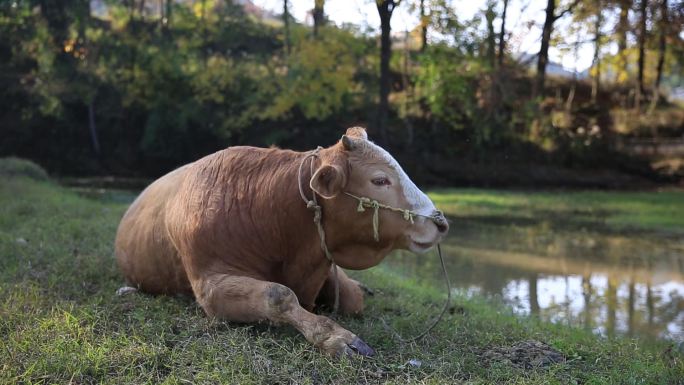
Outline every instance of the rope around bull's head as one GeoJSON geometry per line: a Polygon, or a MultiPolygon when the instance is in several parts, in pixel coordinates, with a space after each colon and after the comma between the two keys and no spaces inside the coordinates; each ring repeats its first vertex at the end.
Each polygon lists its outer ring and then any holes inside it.
{"type": "Polygon", "coordinates": [[[357,212],[365,212],[366,207],[374,210],[372,219],[374,240],[377,242],[379,241],[379,208],[401,213],[404,220],[414,224],[414,217],[418,216],[427,218],[439,225],[444,225],[446,220],[445,220],[442,212],[438,210],[432,215],[424,215],[408,209],[398,208],[381,203],[377,200],[362,196],[358,196],[345,191],[343,193],[357,200],[358,201],[357,212]]]}
{"type": "MultiPolygon", "coordinates": [[[[427,218],[433,221],[438,225],[443,225],[445,220],[441,211],[437,211],[431,215],[423,215],[409,209],[398,208],[379,202],[378,200],[363,196],[359,196],[346,191],[342,192],[358,201],[357,212],[365,212],[366,207],[373,209],[372,223],[373,225],[373,236],[375,241],[379,243],[379,209],[384,209],[402,214],[403,219],[413,224],[415,217],[419,216],[427,218]]],[[[312,188],[312,199],[307,198],[302,187],[302,169],[307,159],[311,159],[310,166],[311,175],[314,175],[314,158],[319,158],[319,152],[323,148],[319,146],[314,150],[310,151],[301,161],[298,171],[298,184],[300,195],[305,203],[307,208],[314,211],[314,222],[317,226],[322,248],[327,259],[334,263],[332,256],[327,247],[325,240],[325,234],[322,225],[322,208],[317,201],[316,193],[312,188]]]]}

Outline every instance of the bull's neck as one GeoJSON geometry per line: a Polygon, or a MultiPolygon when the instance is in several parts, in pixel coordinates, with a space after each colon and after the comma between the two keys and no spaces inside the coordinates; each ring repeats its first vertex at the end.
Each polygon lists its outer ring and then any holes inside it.
{"type": "MultiPolygon", "coordinates": [[[[292,261],[296,259],[305,259],[307,263],[312,263],[323,256],[313,218],[314,212],[306,208],[307,204],[301,197],[300,188],[306,199],[312,199],[314,193],[309,184],[313,174],[321,162],[320,157],[308,157],[309,152],[289,153],[287,159],[279,166],[283,168],[261,182],[262,186],[255,186],[257,191],[267,191],[268,196],[259,203],[272,215],[270,223],[276,227],[273,231],[281,234],[285,253],[284,257],[292,261]],[[301,175],[298,173],[301,164],[301,175]]],[[[317,196],[317,202],[321,203],[321,198],[317,196]]]]}

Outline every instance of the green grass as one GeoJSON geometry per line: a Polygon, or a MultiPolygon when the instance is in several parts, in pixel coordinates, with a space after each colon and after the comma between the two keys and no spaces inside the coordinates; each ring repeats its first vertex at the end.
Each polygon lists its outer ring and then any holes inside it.
{"type": "MultiPolygon", "coordinates": [[[[116,227],[126,205],[118,199],[81,197],[56,185],[20,177],[3,178],[0,182],[0,384],[92,383],[128,384],[151,383],[177,384],[184,383],[295,383],[299,384],[406,383],[620,384],[681,384],[684,377],[683,356],[666,343],[646,343],[624,338],[604,339],[584,331],[514,316],[508,308],[494,302],[456,297],[454,306],[435,330],[421,342],[402,345],[384,325],[384,321],[406,337],[418,333],[439,310],[444,294],[378,268],[353,275],[377,291],[368,301],[364,318],[343,318],[338,321],[364,338],[379,354],[373,359],[338,359],[322,355],[291,328],[262,325],[240,325],[208,319],[192,299],[138,294],[116,297],[115,290],[123,284],[113,259],[113,241],[116,227]],[[542,369],[524,370],[503,362],[488,362],[482,355],[491,348],[508,346],[527,339],[544,341],[563,353],[568,361],[542,369]],[[420,368],[407,364],[410,359],[421,360],[420,368]]],[[[634,198],[647,208],[666,214],[668,205],[682,207],[674,195],[618,195],[614,204],[609,193],[560,193],[558,205],[574,207],[570,202],[589,204],[597,196],[615,212],[615,223],[631,224],[632,219],[646,226],[677,226],[682,219],[664,220],[657,214],[640,215],[629,209],[634,198]]],[[[512,210],[521,205],[529,205],[537,195],[470,190],[434,193],[437,202],[453,213],[489,214],[512,210]]],[[[540,208],[556,207],[554,194],[538,194],[540,208]]]]}
{"type": "Polygon", "coordinates": [[[484,217],[488,216],[525,217],[537,216],[541,214],[546,217],[554,216],[559,219],[593,222],[600,222],[614,229],[633,229],[657,231],[684,231],[684,191],[675,190],[647,192],[581,191],[530,192],[470,189],[444,189],[429,194],[437,206],[451,216],[460,217],[484,217]]]}

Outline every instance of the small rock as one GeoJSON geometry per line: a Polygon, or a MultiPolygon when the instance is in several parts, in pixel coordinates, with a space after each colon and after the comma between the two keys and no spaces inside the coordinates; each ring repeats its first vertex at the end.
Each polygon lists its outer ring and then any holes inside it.
{"type": "Polygon", "coordinates": [[[25,239],[20,237],[16,239],[16,243],[23,245],[29,244],[27,243],[29,242],[25,239]]]}
{"type": "Polygon", "coordinates": [[[121,296],[127,295],[133,293],[135,293],[139,290],[136,288],[128,286],[125,286],[118,289],[117,288],[116,295],[121,296]]]}
{"type": "Polygon", "coordinates": [[[417,359],[410,359],[408,362],[409,365],[417,368],[421,367],[422,363],[423,362],[417,359]]]}

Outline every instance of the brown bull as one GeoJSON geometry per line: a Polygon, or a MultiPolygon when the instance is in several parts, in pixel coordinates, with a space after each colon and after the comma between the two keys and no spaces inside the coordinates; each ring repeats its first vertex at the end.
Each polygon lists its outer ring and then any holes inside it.
{"type": "Polygon", "coordinates": [[[325,258],[312,214],[300,196],[300,188],[307,197],[317,194],[327,246],[338,266],[349,269],[364,269],[376,265],[392,250],[402,248],[422,253],[438,242],[448,229],[445,221],[432,221],[420,216],[406,220],[400,213],[380,209],[376,237],[373,226],[373,210],[357,211],[358,201],[344,193],[370,197],[389,206],[411,210],[419,215],[436,215],[434,204],[410,180],[395,160],[383,149],[367,140],[366,131],[360,128],[350,128],[337,144],[319,151],[316,155],[273,148],[233,147],[212,154],[163,176],[145,189],[126,212],[119,226],[116,241],[116,258],[126,279],[130,284],[150,293],[191,293],[209,316],[240,322],[268,321],[293,325],[313,344],[329,354],[352,354],[373,355],[373,350],[360,339],[327,317],[311,313],[316,300],[334,287],[333,268],[337,270],[340,313],[359,314],[363,308],[363,294],[359,284],[325,258]]]}

